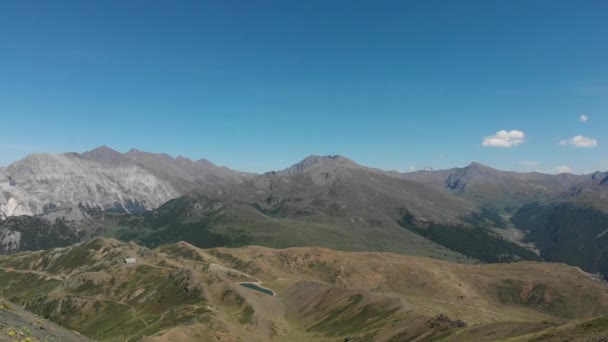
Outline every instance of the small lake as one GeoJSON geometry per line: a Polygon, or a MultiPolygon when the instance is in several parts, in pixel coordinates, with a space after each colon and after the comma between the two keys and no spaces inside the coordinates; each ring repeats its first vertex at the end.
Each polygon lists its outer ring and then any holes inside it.
{"type": "Polygon", "coordinates": [[[264,288],[252,283],[240,283],[240,285],[263,293],[272,296],[274,295],[274,292],[268,289],[264,288]]]}

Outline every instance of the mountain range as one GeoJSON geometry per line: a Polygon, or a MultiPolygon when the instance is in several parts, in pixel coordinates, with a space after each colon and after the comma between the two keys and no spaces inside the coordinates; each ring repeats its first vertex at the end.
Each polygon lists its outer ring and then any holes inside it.
{"type": "Polygon", "coordinates": [[[593,176],[591,175],[576,175],[569,173],[563,173],[555,175],[544,174],[538,172],[522,173],[497,170],[478,163],[474,162],[466,167],[435,171],[420,171],[403,174],[405,178],[448,190],[481,205],[490,206],[504,212],[513,213],[526,203],[549,200],[569,191],[576,185],[582,184],[593,176]]]}
{"type": "Polygon", "coordinates": [[[276,248],[315,246],[350,251],[385,251],[468,263],[531,260],[558,261],[580,266],[589,271],[608,274],[608,254],[602,242],[608,216],[608,174],[599,172],[587,175],[503,172],[478,163],[459,168],[402,173],[363,166],[343,156],[310,156],[285,169],[257,175],[217,166],[206,160],[193,161],[187,158],[144,152],[134,149],[124,154],[103,146],[85,153],[45,154],[32,155],[0,170],[0,252],[5,253],[65,246],[99,235],[136,242],[151,248],[183,240],[203,248],[227,246],[261,245],[276,248]],[[556,229],[553,220],[557,213],[571,216],[574,221],[556,229]],[[578,257],[581,243],[590,256],[578,257]],[[562,236],[573,232],[580,232],[573,240],[562,236]],[[570,214],[564,214],[564,208],[571,208],[570,214]]]}
{"type": "Polygon", "coordinates": [[[193,189],[204,188],[212,188],[218,184],[235,183],[252,176],[250,174],[234,171],[227,168],[218,167],[206,160],[193,161],[183,157],[173,158],[165,154],[148,153],[133,149],[123,154],[103,146],[84,153],[67,153],[59,155],[45,154],[31,155],[0,170],[0,190],[2,194],[0,201],[0,217],[46,214],[55,210],[82,205],[86,207],[129,212],[154,209],[160,205],[193,189]]]}
{"type": "Polygon", "coordinates": [[[258,174],[236,171],[210,162],[132,150],[123,154],[104,146],[84,153],[36,154],[0,169],[0,253],[0,316],[7,325],[0,325],[0,331],[36,341],[51,337],[66,340],[143,341],[192,340],[243,341],[439,341],[505,340],[520,341],[600,340],[608,335],[608,286],[604,280],[608,273],[608,173],[598,172],[587,175],[504,172],[475,162],[461,168],[400,173],[363,166],[343,156],[310,156],[285,169],[258,174]],[[32,326],[48,330],[32,333],[32,326]]]}

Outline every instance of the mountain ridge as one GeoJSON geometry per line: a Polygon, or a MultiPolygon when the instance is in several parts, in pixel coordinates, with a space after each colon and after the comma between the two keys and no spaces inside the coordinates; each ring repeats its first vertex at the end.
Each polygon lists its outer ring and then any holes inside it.
{"type": "Polygon", "coordinates": [[[218,183],[237,182],[252,175],[213,165],[207,160],[193,161],[183,158],[173,158],[165,154],[156,154],[132,150],[123,154],[104,145],[81,154],[72,152],[60,154],[32,154],[6,167],[0,169],[0,218],[17,215],[36,215],[45,214],[49,208],[82,205],[104,209],[141,210],[150,210],[171,199],[203,185],[212,186],[218,183]],[[140,203],[132,208],[131,203],[140,203]]]}
{"type": "Polygon", "coordinates": [[[591,175],[577,175],[565,173],[555,175],[536,172],[523,173],[510,171],[502,171],[479,163],[474,162],[465,167],[434,171],[419,171],[402,174],[404,178],[410,179],[455,193],[465,197],[481,205],[489,205],[502,211],[514,212],[520,207],[528,203],[541,200],[547,200],[566,192],[573,186],[588,179],[591,175]]]}
{"type": "MultiPolygon", "coordinates": [[[[35,154],[0,171],[0,252],[5,253],[59,246],[102,234],[133,240],[152,247],[181,239],[206,247],[264,244],[271,247],[320,246],[345,250],[371,250],[430,256],[451,260],[491,262],[540,259],[534,245],[540,245],[543,239],[525,240],[526,231],[519,214],[517,223],[510,218],[525,206],[535,202],[558,201],[566,194],[596,194],[600,201],[608,174],[599,173],[583,176],[569,174],[551,175],[502,171],[474,162],[463,168],[407,173],[399,173],[366,167],[340,155],[311,155],[284,169],[259,175],[240,172],[218,166],[204,159],[195,161],[182,156],[175,157],[132,149],[124,154],[105,146],[81,154],[69,153],[59,155],[35,154]],[[40,229],[41,240],[35,237],[35,229],[40,229]],[[28,215],[18,219],[11,216],[28,215]]],[[[540,255],[551,255],[541,250],[540,255]]]]}
{"type": "MultiPolygon", "coordinates": [[[[345,156],[337,154],[333,155],[322,155],[312,154],[303,158],[299,161],[283,169],[275,170],[270,170],[259,173],[247,171],[238,171],[251,174],[262,174],[266,172],[278,172],[287,170],[291,167],[304,162],[308,159],[333,159],[344,160],[362,167],[379,170],[390,173],[411,174],[413,173],[428,172],[449,171],[455,169],[460,169],[470,167],[476,167],[494,170],[495,171],[519,174],[563,175],[576,175],[573,173],[568,172],[556,173],[558,174],[539,171],[526,171],[502,170],[482,163],[477,161],[472,161],[468,164],[461,167],[455,166],[451,168],[411,171],[399,171],[392,169],[386,170],[371,166],[364,166],[345,156]]],[[[180,155],[173,157],[167,153],[159,152],[149,152],[140,150],[136,148],[132,148],[123,153],[116,150],[106,145],[101,145],[90,150],[80,152],[66,152],[58,154],[67,154],[92,157],[92,156],[107,153],[119,155],[126,155],[138,153],[148,153],[165,157],[171,159],[185,159],[196,162],[207,162],[219,167],[227,168],[235,170],[227,166],[219,166],[204,158],[198,159],[194,159],[180,155]]],[[[597,170],[586,175],[604,172],[606,171],[597,170]]],[[[39,153],[33,153],[33,155],[40,154],[52,154],[41,152],[39,153]]],[[[8,166],[0,166],[0,171],[8,166]]],[[[19,160],[26,158],[25,156],[19,160]]]]}

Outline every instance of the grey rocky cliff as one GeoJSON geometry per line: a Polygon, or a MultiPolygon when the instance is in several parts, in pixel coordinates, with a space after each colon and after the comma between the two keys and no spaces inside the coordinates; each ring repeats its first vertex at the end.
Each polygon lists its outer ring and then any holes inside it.
{"type": "Polygon", "coordinates": [[[207,160],[193,161],[183,157],[173,158],[165,154],[156,154],[133,150],[124,154],[104,146],[81,154],[76,153],[56,154],[37,154],[31,155],[4,168],[0,168],[0,218],[23,215],[38,215],[47,213],[58,208],[80,206],[105,210],[111,209],[128,212],[154,209],[169,200],[180,196],[190,191],[217,186],[221,184],[241,182],[253,175],[216,166],[207,160]]]}

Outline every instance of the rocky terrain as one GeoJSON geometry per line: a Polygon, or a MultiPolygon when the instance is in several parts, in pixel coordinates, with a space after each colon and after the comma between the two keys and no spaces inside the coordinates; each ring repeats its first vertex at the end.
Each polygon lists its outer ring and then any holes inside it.
{"type": "MultiPolygon", "coordinates": [[[[216,184],[227,182],[239,182],[251,175],[216,166],[205,160],[193,161],[183,157],[173,158],[165,154],[146,153],[134,149],[124,154],[103,146],[81,154],[67,153],[59,155],[43,154],[31,155],[0,170],[0,217],[44,214],[58,208],[84,206],[90,208],[131,212],[153,209],[171,199],[202,186],[210,187],[216,184]]],[[[71,219],[78,220],[79,216],[72,216],[71,219]]]]}
{"type": "Polygon", "coordinates": [[[33,314],[25,310],[19,306],[2,299],[0,299],[0,341],[7,341],[48,342],[52,341],[77,342],[88,342],[92,341],[76,332],[70,331],[39,316],[33,314]]]}
{"type": "Polygon", "coordinates": [[[560,264],[525,262],[509,264],[475,265],[457,264],[433,259],[374,252],[342,252],[320,248],[269,249],[261,247],[200,249],[183,242],[162,246],[153,250],[115,240],[97,238],[71,247],[0,257],[0,294],[40,316],[94,339],[106,341],[156,341],[179,340],[235,341],[354,341],[502,340],[553,331],[574,322],[608,314],[608,290],[605,283],[575,268],[560,264]],[[136,258],[133,264],[124,263],[126,257],[136,258]]]}
{"type": "Polygon", "coordinates": [[[93,208],[121,210],[127,212],[154,208],[179,194],[171,184],[156,177],[148,171],[136,165],[106,165],[85,159],[78,155],[31,155],[3,170],[0,182],[3,203],[0,208],[3,216],[32,215],[43,214],[58,207],[82,205],[93,208]]]}

